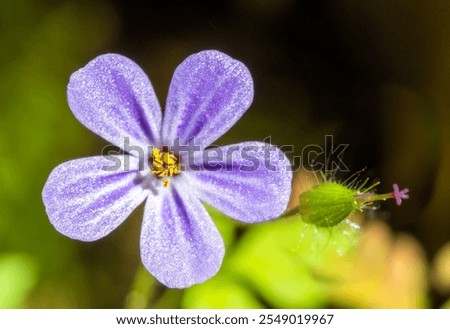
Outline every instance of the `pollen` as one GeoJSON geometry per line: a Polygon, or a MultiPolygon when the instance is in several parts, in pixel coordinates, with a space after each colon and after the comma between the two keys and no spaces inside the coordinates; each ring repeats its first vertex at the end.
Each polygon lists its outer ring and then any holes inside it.
{"type": "Polygon", "coordinates": [[[152,165],[150,169],[151,173],[155,174],[159,178],[161,178],[164,187],[168,187],[170,184],[170,177],[177,175],[181,172],[178,158],[173,154],[167,151],[161,151],[157,148],[153,148],[152,153],[151,161],[152,165]]]}

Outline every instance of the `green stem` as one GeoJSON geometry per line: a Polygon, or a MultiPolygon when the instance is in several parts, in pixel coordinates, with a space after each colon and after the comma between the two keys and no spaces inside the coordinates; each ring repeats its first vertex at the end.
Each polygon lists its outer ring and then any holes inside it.
{"type": "Polygon", "coordinates": [[[125,308],[133,309],[137,308],[140,309],[147,308],[150,300],[154,293],[155,289],[157,285],[157,281],[152,277],[142,265],[139,266],[136,272],[134,280],[131,287],[130,291],[127,296],[125,302],[125,308]]]}

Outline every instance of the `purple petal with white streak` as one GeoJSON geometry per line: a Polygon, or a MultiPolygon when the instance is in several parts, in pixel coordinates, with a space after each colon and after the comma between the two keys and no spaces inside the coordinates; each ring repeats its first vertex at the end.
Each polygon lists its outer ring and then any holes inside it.
{"type": "Polygon", "coordinates": [[[237,220],[249,223],[261,222],[275,218],[282,214],[285,210],[290,197],[292,174],[290,162],[282,151],[274,146],[260,142],[247,142],[221,147],[208,149],[203,152],[203,160],[199,155],[195,160],[195,164],[203,164],[201,171],[194,165],[184,173],[195,195],[210,205],[237,220]]]}
{"type": "Polygon", "coordinates": [[[200,52],[190,56],[181,63],[176,70],[172,79],[167,99],[162,131],[163,143],[167,145],[173,145],[175,139],[180,137],[180,144],[183,145],[194,139],[195,144],[203,148],[209,145],[230,129],[249,107],[253,99],[253,81],[249,71],[244,64],[218,51],[210,50],[200,52]]]}
{"type": "Polygon", "coordinates": [[[94,241],[107,235],[122,223],[138,205],[144,201],[149,192],[141,187],[141,181],[138,170],[138,159],[134,157],[115,155],[115,162],[102,157],[93,157],[78,159],[66,162],[56,167],[51,173],[43,189],[42,196],[50,221],[59,232],[71,238],[83,241],[94,241]],[[121,166],[114,171],[114,166],[118,166],[118,160],[122,161],[121,166]],[[130,171],[123,169],[129,163],[130,171]]]}
{"type": "Polygon", "coordinates": [[[124,138],[128,137],[131,146],[138,146],[144,149],[149,145],[159,144],[162,118],[161,109],[149,79],[139,66],[131,60],[118,54],[106,54],[97,57],[82,68],[72,74],[67,91],[69,105],[76,118],[90,130],[120,148],[124,149],[124,138]]]}
{"type": "Polygon", "coordinates": [[[159,195],[150,194],[145,207],[140,246],[142,262],[150,273],[156,277],[158,281],[171,288],[185,288],[197,283],[201,283],[215,275],[220,268],[224,254],[224,243],[217,229],[200,201],[179,187],[179,179],[175,187],[175,183],[168,188],[161,191],[159,195]]]}

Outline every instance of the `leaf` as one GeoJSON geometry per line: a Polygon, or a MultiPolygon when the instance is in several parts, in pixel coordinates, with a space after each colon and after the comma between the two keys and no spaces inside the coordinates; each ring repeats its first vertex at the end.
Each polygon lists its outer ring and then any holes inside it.
{"type": "Polygon", "coordinates": [[[35,284],[37,280],[35,265],[30,257],[20,254],[2,254],[0,257],[0,308],[17,308],[22,306],[24,301],[35,284]]]}
{"type": "Polygon", "coordinates": [[[220,273],[205,283],[200,285],[196,285],[186,290],[183,298],[182,307],[187,308],[245,308],[247,309],[262,308],[263,306],[248,289],[240,283],[234,280],[233,277],[229,276],[227,271],[221,272],[220,273]]]}

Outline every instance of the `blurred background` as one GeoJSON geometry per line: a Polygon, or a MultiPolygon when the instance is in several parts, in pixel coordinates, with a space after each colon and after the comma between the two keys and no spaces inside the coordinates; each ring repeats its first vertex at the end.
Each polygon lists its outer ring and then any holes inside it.
{"type": "MultiPolygon", "coordinates": [[[[0,308],[45,308],[200,307],[245,308],[260,307],[285,308],[362,307],[431,308],[450,307],[450,112],[450,2],[443,0],[417,1],[336,0],[330,1],[273,0],[189,1],[125,1],[1,0],[0,5],[0,308]],[[184,290],[169,290],[158,284],[141,266],[138,247],[142,208],[138,209],[124,224],[106,238],[92,243],[80,243],[60,235],[48,221],[41,198],[42,188],[51,170],[60,163],[72,159],[99,154],[107,143],[83,127],[72,114],[66,102],[66,85],[71,74],[99,54],[114,52],[130,57],[146,71],[163,106],[174,68],[187,56],[204,49],[218,49],[245,63],[254,77],[255,97],[250,110],[217,144],[271,138],[273,145],[295,145],[291,158],[309,144],[324,145],[326,135],[333,135],[335,144],[349,144],[344,160],[351,173],[367,167],[363,175],[381,181],[378,191],[390,192],[394,182],[410,189],[410,198],[400,207],[388,201],[378,211],[368,214],[363,226],[361,239],[343,256],[333,248],[339,234],[304,229],[298,217],[250,227],[238,224],[213,209],[209,209],[226,242],[227,251],[221,272],[209,282],[184,290]],[[330,237],[322,250],[310,247],[323,234],[330,237]]],[[[302,190],[303,175],[297,173],[295,183],[302,190]]]]}

